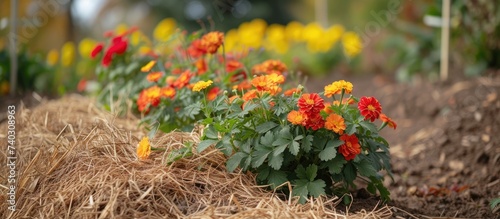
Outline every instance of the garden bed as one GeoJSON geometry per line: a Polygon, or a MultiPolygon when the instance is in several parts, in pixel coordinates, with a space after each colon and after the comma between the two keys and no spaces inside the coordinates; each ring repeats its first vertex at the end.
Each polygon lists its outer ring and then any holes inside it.
{"type": "MultiPolygon", "coordinates": [[[[378,199],[361,190],[353,192],[354,204],[343,207],[338,199],[323,197],[305,205],[296,204],[296,200],[285,200],[279,195],[255,185],[253,174],[239,172],[229,173],[225,170],[223,155],[214,149],[206,150],[203,154],[180,160],[169,166],[164,164],[166,154],[190,141],[197,142],[200,136],[199,132],[160,134],[152,140],[153,146],[167,148],[164,153],[153,153],[151,159],[144,161],[136,160],[135,147],[145,132],[137,126],[139,120],[132,116],[117,118],[95,106],[94,101],[80,96],[70,95],[57,100],[45,101],[33,108],[26,108],[19,105],[16,112],[17,124],[18,188],[17,211],[11,214],[5,201],[0,206],[0,215],[9,215],[14,218],[25,217],[75,217],[82,218],[131,217],[180,217],[203,218],[209,217],[240,218],[288,218],[341,217],[348,214],[350,218],[401,216],[405,218],[431,216],[478,218],[500,218],[500,212],[492,213],[488,201],[500,195],[500,141],[498,137],[500,120],[497,114],[500,110],[500,78],[491,76],[451,83],[436,83],[396,84],[386,80],[352,77],[341,77],[337,75],[332,79],[311,80],[307,86],[311,91],[321,91],[325,85],[321,82],[345,79],[355,83],[354,92],[356,96],[377,96],[385,111],[399,124],[395,134],[385,130],[381,133],[390,143],[395,182],[386,181],[392,200],[388,206],[382,205],[378,199]]],[[[6,133],[6,120],[0,124],[1,133],[6,133]]],[[[7,166],[1,166],[0,170],[5,173],[7,166]]]]}

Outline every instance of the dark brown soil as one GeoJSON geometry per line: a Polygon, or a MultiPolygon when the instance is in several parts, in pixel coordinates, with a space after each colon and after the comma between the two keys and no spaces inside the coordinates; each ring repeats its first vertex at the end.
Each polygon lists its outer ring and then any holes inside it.
{"type": "MultiPolygon", "coordinates": [[[[350,81],[354,84],[354,95],[359,96],[375,96],[382,104],[383,112],[396,121],[398,125],[396,130],[386,129],[381,134],[390,142],[394,177],[394,182],[388,179],[386,183],[391,193],[392,201],[388,204],[394,207],[395,216],[408,218],[412,215],[420,218],[424,216],[474,218],[500,218],[500,210],[493,211],[489,206],[490,200],[500,195],[500,71],[487,76],[460,80],[455,79],[450,82],[415,82],[411,84],[398,84],[382,76],[372,77],[360,77],[341,75],[336,75],[310,80],[308,86],[310,91],[322,91],[324,86],[336,80],[342,79],[350,81]],[[410,215],[402,211],[407,211],[410,215]]],[[[362,209],[371,209],[379,203],[377,198],[354,194],[354,202],[351,210],[362,209]]]]}

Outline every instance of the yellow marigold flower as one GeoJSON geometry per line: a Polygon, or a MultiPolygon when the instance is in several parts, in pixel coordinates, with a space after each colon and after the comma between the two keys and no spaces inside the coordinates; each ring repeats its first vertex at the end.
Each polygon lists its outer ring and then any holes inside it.
{"type": "Polygon", "coordinates": [[[213,82],[212,80],[207,80],[209,81],[200,81],[196,83],[192,89],[193,91],[198,92],[210,86],[213,82]]]}
{"type": "Polygon", "coordinates": [[[300,125],[305,126],[307,119],[307,115],[303,112],[298,111],[294,110],[292,110],[287,116],[287,120],[291,123],[295,125],[300,125]]]}
{"type": "Polygon", "coordinates": [[[349,57],[353,57],[357,55],[361,52],[363,46],[360,37],[354,32],[345,32],[342,38],[342,42],[345,55],[349,57]]]}
{"type": "Polygon", "coordinates": [[[126,24],[123,23],[119,24],[117,27],[116,25],[115,32],[117,35],[121,35],[127,32],[129,28],[128,27],[126,24]]]}
{"type": "Polygon", "coordinates": [[[170,39],[170,37],[175,30],[176,26],[176,21],[172,18],[166,18],[159,22],[155,29],[154,30],[153,34],[154,38],[158,41],[164,42],[170,39]]]}
{"type": "Polygon", "coordinates": [[[96,47],[97,43],[97,42],[89,38],[83,38],[85,39],[81,40],[78,47],[79,51],[81,57],[86,57],[84,58],[90,57],[92,50],[96,47]]]}
{"type": "Polygon", "coordinates": [[[325,128],[341,135],[343,134],[343,133],[346,128],[345,122],[342,116],[332,113],[326,118],[325,127],[325,128]]]}
{"type": "Polygon", "coordinates": [[[151,146],[149,140],[150,139],[146,136],[147,137],[143,137],[141,141],[138,143],[137,150],[137,157],[142,160],[147,159],[149,156],[151,152],[151,146]]]}
{"type": "Polygon", "coordinates": [[[298,42],[302,40],[302,32],[304,28],[304,25],[299,22],[295,21],[291,21],[293,22],[288,23],[285,29],[285,33],[288,40],[298,42]]]}
{"type": "Polygon", "coordinates": [[[153,67],[156,63],[156,61],[154,60],[152,60],[141,68],[141,72],[149,72],[153,67]]]}
{"type": "Polygon", "coordinates": [[[53,65],[57,64],[59,58],[59,54],[58,50],[52,49],[52,51],[51,49],[47,55],[46,61],[49,66],[55,66],[53,65]]]}
{"type": "Polygon", "coordinates": [[[336,94],[340,94],[342,92],[342,88],[346,94],[348,94],[352,93],[353,87],[352,83],[348,82],[344,80],[339,80],[341,81],[336,81],[329,85],[325,86],[324,90],[325,90],[324,96],[325,95],[326,97],[330,97],[336,94]]]}
{"type": "Polygon", "coordinates": [[[70,66],[73,62],[75,58],[75,46],[73,42],[66,42],[63,46],[61,50],[61,61],[62,65],[66,67],[70,66]]]}

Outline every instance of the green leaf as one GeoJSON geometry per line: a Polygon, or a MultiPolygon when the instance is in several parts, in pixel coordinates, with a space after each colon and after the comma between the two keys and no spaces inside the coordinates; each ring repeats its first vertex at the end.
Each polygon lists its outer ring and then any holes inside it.
{"type": "Polygon", "coordinates": [[[199,143],[197,147],[198,154],[199,153],[200,153],[204,151],[205,149],[214,144],[218,142],[219,142],[219,140],[209,139],[208,140],[204,140],[199,143]]]}
{"type": "Polygon", "coordinates": [[[353,163],[347,163],[344,168],[343,171],[344,178],[346,182],[350,184],[351,183],[353,182],[357,175],[355,167],[351,164],[353,163]]]}
{"type": "Polygon", "coordinates": [[[270,184],[272,189],[277,188],[275,187],[279,186],[288,181],[286,172],[282,171],[274,170],[270,169],[270,173],[268,179],[268,184],[270,184]]]}
{"type": "Polygon", "coordinates": [[[216,131],[214,126],[207,126],[209,127],[205,128],[204,133],[205,137],[209,138],[210,139],[218,139],[218,132],[216,131]]]}
{"type": "Polygon", "coordinates": [[[271,152],[271,150],[267,151],[268,150],[257,150],[253,152],[252,157],[252,166],[253,168],[257,168],[261,166],[267,158],[271,152]]]}
{"type": "Polygon", "coordinates": [[[311,149],[312,144],[314,135],[307,135],[304,139],[303,138],[301,142],[302,144],[302,148],[305,152],[309,152],[311,149]]]}
{"type": "Polygon", "coordinates": [[[274,148],[273,152],[273,156],[276,156],[283,153],[283,152],[286,148],[287,144],[279,146],[275,148],[274,148]]]}
{"type": "Polygon", "coordinates": [[[290,153],[295,156],[297,155],[300,149],[300,145],[297,141],[293,141],[289,148],[290,153]]]}
{"type": "Polygon", "coordinates": [[[372,194],[376,194],[377,188],[376,190],[375,184],[371,182],[372,183],[369,183],[367,187],[367,191],[371,193],[372,194]]]}
{"type": "Polygon", "coordinates": [[[491,199],[490,206],[492,210],[496,208],[496,207],[500,205],[500,197],[496,198],[492,200],[491,199]]]}
{"type": "Polygon", "coordinates": [[[248,156],[249,155],[242,152],[237,152],[227,160],[226,164],[226,168],[228,172],[233,172],[240,164],[242,159],[248,156]]]}
{"type": "Polygon", "coordinates": [[[327,164],[329,171],[330,174],[337,174],[341,173],[342,169],[342,168],[347,162],[344,158],[343,156],[336,156],[335,158],[327,162],[327,164]]]}
{"type": "Polygon", "coordinates": [[[326,144],[326,145],[323,151],[320,152],[318,156],[322,161],[327,161],[332,159],[336,157],[337,151],[337,149],[335,149],[344,143],[344,142],[340,140],[329,140],[326,144]]]}
{"type": "Polygon", "coordinates": [[[295,187],[294,185],[292,192],[292,196],[300,196],[299,203],[303,204],[306,202],[308,193],[308,185],[309,181],[305,179],[294,180],[295,187]]]}
{"type": "Polygon", "coordinates": [[[381,198],[384,202],[390,201],[390,192],[385,187],[382,182],[378,182],[380,183],[376,183],[375,185],[379,191],[381,198]]]}
{"type": "Polygon", "coordinates": [[[306,170],[301,164],[299,164],[296,169],[295,171],[297,178],[302,179],[308,179],[307,175],[306,170]]]}
{"type": "Polygon", "coordinates": [[[306,174],[307,179],[309,179],[309,181],[313,181],[316,177],[317,176],[317,172],[318,166],[314,164],[309,165],[306,169],[305,168],[306,174]]]}
{"type": "Polygon", "coordinates": [[[273,169],[278,170],[281,168],[283,161],[283,154],[281,153],[277,155],[270,156],[269,164],[273,169]]]}
{"type": "Polygon", "coordinates": [[[326,184],[323,180],[319,179],[312,182],[309,182],[307,186],[308,192],[311,195],[316,198],[320,196],[325,194],[325,190],[326,184]]]}
{"type": "Polygon", "coordinates": [[[378,173],[372,165],[370,161],[366,159],[362,159],[359,163],[354,163],[360,175],[368,177],[373,176],[374,176],[378,173]]]}
{"type": "Polygon", "coordinates": [[[348,135],[351,135],[355,133],[356,132],[356,128],[359,126],[357,124],[351,123],[352,124],[348,124],[346,127],[345,133],[348,135]]]}
{"type": "Polygon", "coordinates": [[[372,123],[365,120],[361,121],[359,124],[360,126],[372,132],[373,133],[377,133],[377,127],[372,123]]]}
{"type": "Polygon", "coordinates": [[[182,111],[181,115],[184,115],[192,119],[194,119],[196,115],[198,115],[200,113],[201,109],[201,102],[197,102],[195,103],[194,103],[185,107],[182,111]]]}
{"type": "Polygon", "coordinates": [[[262,134],[268,131],[277,126],[279,125],[273,122],[267,122],[262,124],[261,124],[256,127],[256,130],[257,132],[262,134]]]}
{"type": "Polygon", "coordinates": [[[261,137],[260,142],[263,145],[268,146],[272,146],[274,140],[274,136],[272,132],[268,131],[265,135],[261,137]]]}

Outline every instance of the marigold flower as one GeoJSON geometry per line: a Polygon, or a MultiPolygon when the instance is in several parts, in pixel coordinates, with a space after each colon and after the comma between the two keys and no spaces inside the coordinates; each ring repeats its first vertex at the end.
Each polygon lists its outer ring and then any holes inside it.
{"type": "Polygon", "coordinates": [[[317,130],[324,127],[325,123],[325,122],[322,116],[318,113],[312,114],[308,114],[306,113],[308,119],[307,119],[305,127],[313,130],[317,130]]]}
{"type": "Polygon", "coordinates": [[[101,43],[100,43],[96,45],[91,52],[90,56],[91,58],[95,58],[103,49],[104,45],[101,43]]]}
{"type": "Polygon", "coordinates": [[[173,98],[176,94],[176,90],[173,88],[169,86],[161,88],[161,96],[167,98],[173,98]]]}
{"type": "Polygon", "coordinates": [[[269,92],[274,95],[275,94],[281,91],[281,88],[277,85],[284,82],[284,75],[272,74],[270,75],[264,75],[256,77],[252,80],[252,84],[257,90],[261,91],[265,91],[269,92]]]}
{"type": "Polygon", "coordinates": [[[170,37],[173,33],[175,31],[176,25],[176,21],[172,18],[166,18],[164,19],[158,23],[154,30],[153,35],[153,37],[157,40],[161,42],[164,42],[170,39],[170,37]]]}
{"type": "Polygon", "coordinates": [[[312,115],[310,114],[317,114],[320,110],[324,109],[324,100],[316,93],[307,93],[302,95],[298,101],[298,106],[300,111],[304,112],[310,116],[312,115]]]}
{"type": "Polygon", "coordinates": [[[257,94],[258,94],[257,90],[250,90],[248,91],[244,94],[242,98],[244,101],[248,101],[253,99],[256,98],[257,98],[257,94]]]}
{"type": "Polygon", "coordinates": [[[192,90],[196,92],[198,92],[205,89],[210,86],[213,82],[212,80],[207,80],[209,81],[199,81],[193,86],[192,90]]]}
{"type": "Polygon", "coordinates": [[[71,65],[74,61],[76,56],[75,51],[76,51],[75,46],[73,42],[66,42],[61,49],[61,64],[66,67],[71,65]]]}
{"type": "Polygon", "coordinates": [[[58,50],[52,49],[52,51],[51,49],[47,55],[46,60],[46,61],[49,66],[55,66],[53,65],[57,64],[59,58],[59,54],[58,50]]]}
{"type": "Polygon", "coordinates": [[[114,38],[113,37],[111,46],[106,51],[102,61],[103,66],[107,66],[106,67],[110,65],[114,54],[122,54],[126,52],[128,44],[126,40],[124,40],[122,36],[118,36],[114,38]]]}
{"type": "Polygon", "coordinates": [[[252,73],[255,74],[272,74],[274,73],[280,75],[287,71],[287,68],[285,64],[278,60],[267,60],[260,64],[255,65],[252,69],[252,73]]]}
{"type": "Polygon", "coordinates": [[[84,92],[86,90],[87,86],[87,80],[82,78],[79,82],[77,86],[77,91],[80,92],[84,92]]]}
{"type": "MultiPolygon", "coordinates": [[[[327,114],[332,114],[333,112],[333,110],[331,108],[332,104],[329,103],[324,103],[324,107],[323,111],[327,114]]],[[[335,104],[335,100],[334,102],[333,104],[335,104]]]]}
{"type": "Polygon", "coordinates": [[[206,49],[202,46],[201,41],[200,39],[195,39],[188,48],[187,50],[187,54],[190,54],[188,55],[194,58],[197,58],[207,53],[206,49]]]}
{"type": "Polygon", "coordinates": [[[141,72],[148,72],[153,68],[156,63],[156,60],[153,60],[149,62],[141,68],[141,72]]]}
{"type": "Polygon", "coordinates": [[[201,46],[206,49],[207,52],[211,54],[214,54],[223,43],[224,39],[224,34],[221,32],[215,31],[205,34],[201,39],[201,46]]]}
{"type": "Polygon", "coordinates": [[[374,123],[375,119],[379,118],[382,108],[380,104],[376,98],[372,97],[362,97],[359,102],[358,104],[358,108],[363,116],[365,117],[365,120],[369,120],[374,123]]]}
{"type": "Polygon", "coordinates": [[[142,160],[146,159],[150,156],[151,150],[151,146],[149,140],[150,139],[146,136],[147,137],[143,137],[139,143],[138,142],[136,153],[138,158],[142,160]]]}
{"type": "Polygon", "coordinates": [[[295,125],[299,125],[304,126],[306,125],[307,117],[308,116],[304,113],[299,111],[293,110],[292,111],[291,110],[287,116],[287,120],[291,123],[295,125]]]}
{"type": "Polygon", "coordinates": [[[208,66],[207,68],[207,64],[205,60],[206,59],[201,58],[199,59],[195,62],[195,67],[196,67],[198,71],[197,72],[198,75],[200,75],[204,74],[207,70],[208,66]]]}
{"type": "Polygon", "coordinates": [[[345,55],[349,57],[353,57],[359,54],[361,51],[363,47],[360,37],[354,32],[345,32],[342,38],[342,42],[345,55]]]}
{"type": "Polygon", "coordinates": [[[156,82],[163,76],[163,72],[151,72],[153,73],[149,73],[146,78],[147,78],[148,81],[152,82],[156,82]]]}
{"type": "Polygon", "coordinates": [[[327,97],[330,97],[336,94],[340,94],[342,92],[342,88],[346,94],[348,94],[352,93],[353,87],[352,83],[348,82],[344,80],[338,80],[340,81],[336,81],[329,85],[325,86],[324,91],[325,91],[324,95],[327,97]]]}
{"type": "Polygon", "coordinates": [[[252,88],[252,84],[247,80],[246,80],[242,81],[242,82],[238,84],[233,86],[233,89],[236,90],[247,90],[252,88]]]}
{"type": "Polygon", "coordinates": [[[157,107],[160,102],[161,93],[161,89],[157,86],[153,86],[153,87],[148,88],[141,91],[137,100],[138,109],[141,113],[142,112],[148,113],[150,109],[148,108],[151,106],[157,107]]]}
{"type": "Polygon", "coordinates": [[[344,141],[344,145],[343,143],[339,148],[339,152],[344,156],[345,160],[350,161],[348,160],[353,160],[356,156],[357,155],[361,153],[361,147],[357,138],[356,135],[349,135],[345,134],[340,137],[340,140],[344,141]]]}
{"type": "Polygon", "coordinates": [[[93,40],[89,38],[83,38],[78,45],[78,50],[82,58],[83,57],[90,57],[91,55],[92,50],[93,50],[97,43],[93,40]]]}
{"type": "Polygon", "coordinates": [[[325,127],[325,128],[341,135],[342,135],[344,131],[346,128],[345,122],[342,116],[332,113],[326,118],[325,127]]]}
{"type": "Polygon", "coordinates": [[[386,114],[381,113],[379,117],[380,120],[381,118],[381,121],[390,127],[394,129],[398,128],[397,127],[397,124],[390,118],[385,115],[386,114]]]}
{"type": "Polygon", "coordinates": [[[239,69],[243,68],[243,64],[240,62],[235,60],[231,60],[226,63],[226,71],[229,73],[239,69]]]}
{"type": "Polygon", "coordinates": [[[191,80],[192,75],[188,69],[181,74],[173,84],[174,87],[178,88],[182,88],[189,84],[190,78],[191,80]]]}
{"type": "Polygon", "coordinates": [[[208,91],[207,96],[206,95],[207,100],[211,101],[215,99],[219,93],[220,92],[220,88],[218,87],[214,87],[208,91]]]}
{"type": "Polygon", "coordinates": [[[289,89],[283,92],[285,93],[282,93],[286,96],[291,96],[295,93],[299,93],[301,90],[297,88],[292,88],[290,89],[289,89]]]}

